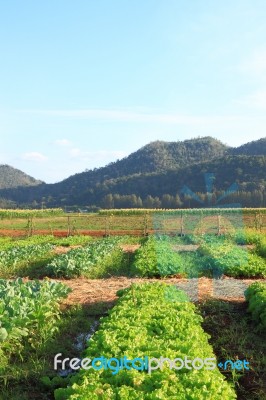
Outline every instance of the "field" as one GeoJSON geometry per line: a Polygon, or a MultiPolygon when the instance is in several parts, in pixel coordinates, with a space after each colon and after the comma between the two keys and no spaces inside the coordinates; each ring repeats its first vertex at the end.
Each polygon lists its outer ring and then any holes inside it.
{"type": "Polygon", "coordinates": [[[98,236],[107,235],[144,235],[148,233],[186,234],[208,232],[213,234],[218,233],[229,232],[237,227],[240,229],[244,227],[262,231],[266,229],[266,209],[253,209],[225,208],[218,209],[212,208],[208,209],[163,210],[143,210],[139,209],[117,210],[106,210],[99,213],[88,214],[76,213],[65,214],[61,209],[47,210],[28,210],[0,211],[0,236],[27,236],[40,234],[45,235],[50,234],[58,236],[65,236],[75,234],[98,236]]]}
{"type": "Polygon", "coordinates": [[[219,210],[209,209],[197,211],[173,211],[155,212],[139,210],[109,211],[99,214],[61,215],[59,210],[54,210],[53,214],[38,212],[0,213],[0,400],[53,399],[59,400],[84,399],[231,399],[266,400],[266,386],[265,332],[266,326],[266,217],[265,210],[219,210]],[[74,369],[72,364],[54,369],[54,359],[57,354],[71,359],[98,358],[93,369],[74,369]],[[196,360],[192,369],[179,366],[187,357],[196,360]],[[215,360],[215,368],[209,369],[201,366],[201,360],[215,360]],[[121,361],[125,356],[132,361],[131,368],[121,367],[121,361]],[[154,370],[149,371],[147,366],[148,360],[153,359],[154,370]],[[158,367],[160,357],[168,359],[158,367]],[[103,365],[112,358],[112,363],[103,365]]]}

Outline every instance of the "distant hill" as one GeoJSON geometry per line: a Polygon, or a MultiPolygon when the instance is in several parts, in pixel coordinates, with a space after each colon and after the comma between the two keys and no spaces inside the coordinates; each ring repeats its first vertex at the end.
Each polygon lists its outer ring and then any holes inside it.
{"type": "Polygon", "coordinates": [[[111,163],[104,167],[76,174],[56,184],[46,184],[38,182],[37,186],[28,187],[24,186],[0,190],[0,197],[13,201],[20,205],[44,204],[49,207],[60,206],[92,206],[108,208],[117,207],[189,207],[201,205],[193,200],[193,196],[182,192],[183,185],[189,186],[192,191],[196,192],[204,202],[207,194],[204,179],[204,173],[214,173],[212,204],[233,183],[237,184],[234,189],[235,193],[225,201],[238,201],[244,206],[266,206],[266,138],[251,142],[237,148],[228,147],[219,141],[210,137],[204,137],[178,142],[170,142],[156,141],[145,146],[121,160],[111,163]]]}
{"type": "Polygon", "coordinates": [[[156,141],[146,145],[137,151],[131,154],[127,157],[115,163],[111,163],[105,168],[99,170],[109,173],[113,177],[122,176],[126,176],[138,173],[155,173],[178,169],[190,165],[209,159],[220,157],[230,148],[221,142],[211,137],[203,137],[184,141],[172,142],[156,141]]]}
{"type": "Polygon", "coordinates": [[[266,137],[258,140],[247,143],[239,147],[230,149],[230,153],[233,155],[266,155],[266,137]]]}
{"type": "Polygon", "coordinates": [[[12,167],[8,165],[0,165],[0,189],[15,188],[16,188],[20,186],[26,187],[24,186],[35,186],[40,184],[44,182],[37,180],[21,171],[12,167]]]}
{"type": "Polygon", "coordinates": [[[218,158],[225,154],[229,148],[217,140],[210,137],[206,137],[177,142],[167,142],[159,141],[153,142],[143,147],[121,160],[111,163],[104,167],[76,174],[50,187],[54,196],[58,191],[66,197],[74,195],[75,197],[77,191],[82,192],[98,187],[108,180],[114,180],[120,178],[127,180],[127,177],[146,174],[145,175],[162,173],[173,170],[177,170],[203,161],[218,158]]]}

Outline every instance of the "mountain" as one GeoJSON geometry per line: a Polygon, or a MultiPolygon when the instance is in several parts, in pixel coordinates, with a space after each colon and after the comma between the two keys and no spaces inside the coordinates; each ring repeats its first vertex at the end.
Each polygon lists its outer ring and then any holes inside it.
{"type": "Polygon", "coordinates": [[[204,174],[209,173],[214,173],[212,204],[231,184],[235,184],[234,190],[226,201],[240,202],[244,206],[266,206],[266,195],[265,191],[266,183],[266,138],[251,142],[237,148],[228,147],[219,141],[210,137],[204,137],[178,142],[170,142],[156,141],[145,146],[121,160],[111,163],[104,167],[76,174],[56,184],[46,184],[38,182],[37,186],[12,188],[0,190],[0,197],[28,206],[44,203],[47,207],[58,206],[93,206],[110,208],[115,207],[187,207],[201,205],[193,200],[193,190],[204,202],[207,196],[204,174]],[[184,185],[190,188],[192,192],[181,192],[184,185]]]}
{"type": "Polygon", "coordinates": [[[261,138],[261,139],[247,143],[239,147],[231,149],[230,153],[233,155],[266,155],[266,138],[261,138]]]}
{"type": "Polygon", "coordinates": [[[44,182],[37,180],[21,171],[12,167],[8,165],[0,165],[0,189],[17,188],[15,187],[24,186],[22,187],[31,186],[35,186],[40,184],[44,182]]]}
{"type": "Polygon", "coordinates": [[[220,157],[225,154],[229,148],[217,140],[210,137],[206,137],[177,142],[167,142],[159,141],[153,142],[145,146],[121,160],[111,163],[104,167],[73,175],[59,183],[51,186],[54,196],[58,190],[65,196],[76,195],[76,191],[87,191],[92,188],[98,187],[108,180],[112,180],[120,178],[125,178],[136,175],[159,173],[163,173],[168,171],[175,170],[204,161],[220,157]]]}
{"type": "Polygon", "coordinates": [[[216,158],[224,155],[226,150],[230,148],[221,142],[211,137],[205,137],[188,140],[175,142],[154,141],[143,147],[137,151],[131,154],[127,157],[115,163],[110,164],[104,168],[104,173],[108,173],[114,177],[136,174],[137,173],[157,173],[171,170],[175,170],[185,166],[193,164],[212,158],[216,158]],[[113,175],[115,171],[116,176],[113,175]]]}

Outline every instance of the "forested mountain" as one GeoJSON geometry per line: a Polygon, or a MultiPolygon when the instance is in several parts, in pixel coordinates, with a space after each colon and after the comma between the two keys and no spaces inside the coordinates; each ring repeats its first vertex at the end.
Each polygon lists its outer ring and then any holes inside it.
{"type": "Polygon", "coordinates": [[[256,141],[253,141],[245,144],[239,147],[230,149],[230,153],[233,155],[266,155],[266,138],[263,138],[256,141]]]}
{"type": "Polygon", "coordinates": [[[211,137],[205,137],[177,142],[173,142],[155,141],[145,146],[123,159],[115,163],[111,163],[101,171],[113,178],[120,176],[126,176],[138,173],[156,173],[174,170],[209,159],[221,157],[229,148],[221,142],[211,137]]]}
{"type": "Polygon", "coordinates": [[[163,173],[168,171],[175,170],[206,160],[218,158],[225,154],[229,148],[217,140],[209,137],[194,139],[181,142],[167,142],[159,141],[153,142],[145,146],[121,160],[111,163],[104,167],[73,175],[54,186],[56,191],[58,187],[66,196],[71,192],[92,189],[101,185],[107,180],[112,180],[123,177],[125,178],[138,174],[144,175],[155,173],[163,173]]]}
{"type": "Polygon", "coordinates": [[[41,181],[37,180],[21,171],[12,167],[8,165],[0,165],[0,189],[13,188],[15,188],[19,186],[33,186],[38,185],[42,183],[41,181]]]}
{"type": "Polygon", "coordinates": [[[217,204],[217,198],[233,184],[235,185],[226,198],[219,200],[219,204],[234,202],[239,203],[243,206],[266,206],[266,138],[235,148],[229,147],[210,137],[206,137],[177,142],[169,142],[156,141],[145,146],[123,159],[100,168],[74,175],[57,184],[39,184],[38,186],[13,188],[0,190],[0,197],[13,201],[20,205],[39,205],[43,202],[47,207],[58,206],[92,206],[108,208],[137,207],[163,207],[168,208],[206,206],[207,198],[204,174],[209,173],[213,174],[211,205],[217,204]],[[203,203],[196,201],[192,192],[196,192],[203,203]],[[184,192],[184,185],[190,188],[191,192],[187,188],[184,192]]]}

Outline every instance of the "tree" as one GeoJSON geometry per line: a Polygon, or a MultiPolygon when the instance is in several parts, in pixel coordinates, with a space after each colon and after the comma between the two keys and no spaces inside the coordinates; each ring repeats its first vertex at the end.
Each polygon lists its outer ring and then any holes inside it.
{"type": "Polygon", "coordinates": [[[113,196],[112,194],[108,194],[105,196],[104,197],[102,202],[103,208],[110,209],[114,208],[114,201],[113,196]]]}

